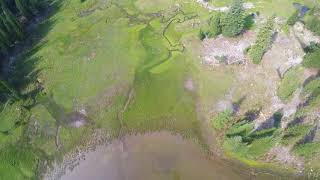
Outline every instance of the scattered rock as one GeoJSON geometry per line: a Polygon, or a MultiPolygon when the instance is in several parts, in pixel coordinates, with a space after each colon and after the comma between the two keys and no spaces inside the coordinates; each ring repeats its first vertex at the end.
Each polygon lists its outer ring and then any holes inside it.
{"type": "Polygon", "coordinates": [[[203,44],[204,48],[202,53],[203,61],[204,64],[215,66],[219,66],[221,64],[244,64],[246,61],[246,57],[244,53],[245,49],[249,47],[254,41],[254,33],[249,31],[245,33],[244,32],[243,37],[235,38],[228,38],[224,37],[221,35],[214,39],[204,39],[203,44]]]}
{"type": "Polygon", "coordinates": [[[89,122],[87,116],[85,114],[78,112],[74,112],[70,114],[68,118],[68,125],[74,128],[79,128],[85,125],[89,122]]]}
{"type": "MultiPolygon", "coordinates": [[[[214,11],[227,12],[229,9],[230,8],[225,6],[223,7],[217,7],[210,4],[208,4],[210,3],[204,0],[196,0],[197,4],[198,3],[203,7],[209,10],[210,11],[214,11]]],[[[246,9],[253,9],[255,7],[253,3],[251,2],[247,2],[243,3],[243,8],[246,9]]]]}
{"type": "Polygon", "coordinates": [[[298,38],[301,43],[301,44],[304,48],[310,45],[311,42],[320,43],[320,37],[315,35],[310,31],[306,28],[304,24],[300,22],[297,22],[293,27],[293,32],[296,37],[297,38],[298,38]]]}

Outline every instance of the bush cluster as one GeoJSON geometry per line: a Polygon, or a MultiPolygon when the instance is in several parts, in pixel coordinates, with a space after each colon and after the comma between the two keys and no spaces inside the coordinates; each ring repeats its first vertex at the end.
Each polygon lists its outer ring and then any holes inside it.
{"type": "Polygon", "coordinates": [[[227,37],[233,37],[238,35],[244,30],[245,24],[245,12],[243,8],[243,1],[241,0],[235,0],[232,4],[229,11],[221,16],[221,21],[220,19],[221,24],[222,34],[227,37]]]}
{"type": "Polygon", "coordinates": [[[313,43],[307,48],[306,49],[306,53],[307,53],[304,57],[303,64],[302,62],[303,66],[304,66],[308,68],[315,68],[320,69],[320,46],[313,43]]]}
{"type": "Polygon", "coordinates": [[[222,13],[216,13],[210,18],[209,22],[209,26],[208,37],[215,37],[220,34],[221,34],[221,26],[220,21],[222,13]]]}
{"type": "Polygon", "coordinates": [[[304,19],[304,22],[306,26],[309,30],[313,32],[317,35],[320,36],[320,16],[319,18],[320,9],[316,7],[314,7],[307,15],[304,19]]]}
{"type": "Polygon", "coordinates": [[[268,20],[259,31],[258,36],[257,34],[257,39],[254,45],[249,49],[248,54],[253,63],[258,64],[260,63],[263,57],[263,56],[269,47],[272,41],[273,32],[274,24],[274,17],[270,18],[268,20]]]}
{"type": "Polygon", "coordinates": [[[207,37],[215,37],[220,34],[222,33],[224,36],[229,37],[234,37],[238,35],[245,29],[246,25],[250,27],[252,23],[252,19],[249,18],[245,16],[245,12],[243,8],[243,1],[241,0],[234,0],[234,1],[231,6],[229,11],[227,13],[223,13],[217,12],[212,15],[208,22],[208,26],[200,30],[199,34],[199,38],[202,40],[207,37]]]}

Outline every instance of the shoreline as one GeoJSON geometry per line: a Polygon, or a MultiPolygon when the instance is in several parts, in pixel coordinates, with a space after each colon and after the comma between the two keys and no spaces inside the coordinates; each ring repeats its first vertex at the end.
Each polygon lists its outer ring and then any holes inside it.
{"type": "Polygon", "coordinates": [[[220,163],[226,167],[237,171],[241,174],[251,177],[264,176],[280,177],[282,178],[286,177],[297,178],[302,177],[295,174],[286,172],[287,170],[283,169],[278,166],[273,166],[276,164],[265,164],[257,162],[258,164],[254,165],[250,164],[244,160],[231,155],[223,151],[222,155],[218,155],[210,150],[211,154],[206,152],[199,144],[195,142],[191,139],[186,138],[181,135],[177,134],[168,131],[162,130],[164,131],[135,134],[127,134],[122,137],[122,139],[117,138],[115,139],[109,139],[99,143],[88,145],[83,146],[83,149],[77,148],[63,157],[63,161],[59,162],[55,161],[51,169],[49,167],[44,174],[44,179],[51,180],[59,179],[66,175],[74,172],[74,170],[80,167],[81,163],[85,163],[88,155],[90,158],[90,154],[97,154],[99,149],[105,151],[102,149],[117,149],[121,151],[117,153],[123,153],[128,154],[127,150],[132,144],[129,139],[132,139],[139,142],[142,139],[152,138],[156,137],[165,143],[165,140],[171,141],[173,139],[177,139],[178,146],[187,144],[191,144],[192,148],[196,147],[197,151],[202,152],[203,156],[207,158],[210,162],[215,163],[220,163]],[[273,167],[281,168],[275,171],[270,169],[275,168],[273,167]],[[116,146],[113,144],[117,144],[116,146]]]}

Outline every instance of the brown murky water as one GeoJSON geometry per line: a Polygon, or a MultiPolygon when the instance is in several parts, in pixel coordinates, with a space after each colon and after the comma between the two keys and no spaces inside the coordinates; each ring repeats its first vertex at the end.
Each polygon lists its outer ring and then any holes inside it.
{"type": "Polygon", "coordinates": [[[90,179],[99,180],[216,180],[214,179],[223,180],[258,179],[273,179],[276,177],[265,174],[261,174],[257,176],[253,177],[248,169],[241,167],[234,166],[220,159],[212,159],[195,144],[192,141],[186,140],[179,136],[173,135],[167,132],[159,132],[144,135],[126,136],[121,140],[117,140],[106,146],[100,146],[93,152],[89,152],[86,156],[85,160],[82,160],[78,166],[71,171],[67,171],[65,175],[62,176],[61,180],[86,180],[90,179]]]}

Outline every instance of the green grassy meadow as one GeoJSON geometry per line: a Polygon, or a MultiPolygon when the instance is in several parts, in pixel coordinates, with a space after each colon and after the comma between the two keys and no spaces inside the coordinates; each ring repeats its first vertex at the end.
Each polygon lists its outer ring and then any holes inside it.
{"type": "MultiPolygon", "coordinates": [[[[234,72],[230,70],[212,70],[202,65],[199,56],[201,42],[197,36],[201,26],[209,19],[210,15],[208,11],[192,0],[83,0],[55,1],[59,5],[54,14],[41,23],[37,29],[29,36],[39,38],[24,53],[17,55],[16,66],[23,76],[29,78],[28,84],[20,87],[22,93],[32,93],[40,83],[43,88],[42,92],[33,96],[34,103],[26,108],[19,108],[27,102],[9,102],[0,115],[0,154],[0,179],[38,179],[45,168],[44,162],[50,163],[55,159],[59,159],[79,145],[89,142],[92,135],[97,128],[114,138],[127,133],[143,133],[151,131],[168,130],[174,133],[178,133],[199,143],[204,144],[197,113],[209,113],[212,104],[224,97],[234,82],[234,72]],[[78,128],[72,128],[66,125],[66,116],[80,108],[86,109],[89,120],[88,125],[78,128]],[[188,79],[192,79],[195,87],[193,91],[186,89],[185,84],[188,79]],[[56,145],[56,130],[61,126],[59,137],[62,146],[59,150],[56,145]],[[22,124],[16,124],[19,118],[25,118],[22,124]],[[197,106],[201,105],[200,112],[197,106]]],[[[240,158],[257,159],[276,143],[270,139],[277,133],[273,132],[250,142],[250,146],[241,141],[250,135],[247,131],[252,129],[251,125],[233,130],[246,133],[231,135],[224,145],[230,152],[237,148],[249,153],[250,157],[241,156],[240,158]]],[[[291,13],[291,9],[281,9],[292,5],[290,0],[258,1],[256,9],[266,14],[271,10],[283,17],[291,13]]],[[[296,88],[296,84],[291,84],[291,76],[283,81],[283,86],[290,86],[290,90],[280,88],[279,92],[285,100],[291,98],[292,91],[296,88]]],[[[212,1],[210,2],[221,7],[230,1],[212,1]]],[[[299,154],[308,151],[308,147],[300,147],[295,151],[299,154]]],[[[221,123],[215,125],[217,129],[223,128],[221,123]]]]}

